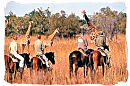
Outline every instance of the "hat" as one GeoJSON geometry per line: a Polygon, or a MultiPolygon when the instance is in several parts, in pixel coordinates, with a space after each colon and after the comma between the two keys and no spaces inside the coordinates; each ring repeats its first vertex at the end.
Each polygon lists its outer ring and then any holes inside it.
{"type": "Polygon", "coordinates": [[[103,31],[99,31],[98,35],[99,33],[99,35],[103,35],[103,31]]]}
{"type": "Polygon", "coordinates": [[[13,39],[16,40],[17,40],[17,36],[15,35],[13,35],[13,39]]]}
{"type": "Polygon", "coordinates": [[[84,15],[86,13],[84,9],[82,12],[84,15]]]}
{"type": "Polygon", "coordinates": [[[41,39],[41,35],[37,35],[37,38],[40,39],[41,39]]]}

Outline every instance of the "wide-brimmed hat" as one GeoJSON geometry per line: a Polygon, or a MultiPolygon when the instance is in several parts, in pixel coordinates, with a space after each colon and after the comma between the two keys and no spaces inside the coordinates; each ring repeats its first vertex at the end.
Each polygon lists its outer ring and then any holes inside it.
{"type": "Polygon", "coordinates": [[[98,35],[99,33],[99,35],[103,35],[103,31],[99,31],[98,35]]]}

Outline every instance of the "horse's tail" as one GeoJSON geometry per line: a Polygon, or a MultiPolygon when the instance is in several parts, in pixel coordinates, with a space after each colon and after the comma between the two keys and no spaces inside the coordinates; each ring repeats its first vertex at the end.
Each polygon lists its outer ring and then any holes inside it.
{"type": "Polygon", "coordinates": [[[73,60],[74,62],[72,55],[74,53],[70,53],[69,58],[69,67],[72,68],[73,66],[73,60]]]}
{"type": "Polygon", "coordinates": [[[38,64],[40,63],[38,61],[40,60],[36,57],[33,57],[32,63],[33,65],[33,69],[37,71],[39,69],[38,65],[39,66],[38,64]]]}
{"type": "Polygon", "coordinates": [[[89,57],[89,62],[91,65],[94,64],[93,57],[93,52],[94,51],[90,52],[89,57]]]}
{"type": "Polygon", "coordinates": [[[33,58],[31,58],[30,63],[31,68],[33,68],[33,58]]]}
{"type": "Polygon", "coordinates": [[[9,73],[13,73],[14,72],[13,69],[14,65],[12,60],[9,56],[8,61],[8,65],[9,73]]]}
{"type": "Polygon", "coordinates": [[[73,57],[73,53],[70,53],[69,58],[69,67],[70,75],[70,79],[72,77],[73,69],[73,64],[74,60],[73,57]]]}

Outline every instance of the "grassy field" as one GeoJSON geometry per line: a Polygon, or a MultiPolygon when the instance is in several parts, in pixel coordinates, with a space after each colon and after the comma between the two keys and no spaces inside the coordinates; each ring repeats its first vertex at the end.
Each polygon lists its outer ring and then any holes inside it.
{"type": "MultiPolygon", "coordinates": [[[[43,70],[39,70],[37,75],[33,72],[32,76],[31,74],[30,76],[30,69],[25,69],[23,74],[23,78],[24,79],[20,80],[19,73],[17,73],[17,80],[12,79],[12,83],[16,83],[33,84],[71,84],[96,84],[94,83],[103,84],[108,84],[106,85],[116,84],[116,83],[121,81],[126,82],[128,78],[127,64],[127,48],[126,39],[125,35],[118,35],[118,39],[113,41],[111,41],[107,40],[107,43],[110,47],[111,61],[111,65],[112,67],[106,72],[105,70],[105,75],[103,78],[101,71],[101,67],[98,68],[98,72],[92,81],[90,75],[90,71],[89,69],[88,74],[85,79],[83,76],[83,68],[79,68],[78,74],[78,78],[74,77],[71,80],[69,77],[69,57],[68,57],[71,52],[77,49],[76,38],[74,39],[62,39],[56,38],[55,37],[53,46],[45,48],[45,52],[49,52],[51,51],[55,53],[55,59],[56,63],[53,67],[52,73],[49,72],[45,75],[43,70]]],[[[5,40],[5,48],[4,52],[8,55],[9,53],[8,49],[11,39],[10,37],[6,37],[5,40]]],[[[34,51],[32,48],[32,46],[35,40],[36,40],[36,36],[33,36],[31,37],[30,58],[34,56],[34,51]]],[[[90,43],[90,38],[87,34],[86,37],[88,40],[88,48],[96,49],[96,46],[90,43]]],[[[5,74],[5,80],[7,80],[6,78],[7,74],[5,74]]],[[[27,52],[27,49],[25,49],[25,52],[27,52]]],[[[19,38],[18,41],[20,38],[19,36],[19,38]]],[[[43,36],[42,38],[44,38],[43,36]]]]}

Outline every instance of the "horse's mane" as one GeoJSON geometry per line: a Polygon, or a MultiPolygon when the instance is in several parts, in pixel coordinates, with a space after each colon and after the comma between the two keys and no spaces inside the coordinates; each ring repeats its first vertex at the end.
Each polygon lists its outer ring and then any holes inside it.
{"type": "Polygon", "coordinates": [[[104,47],[104,51],[106,48],[109,52],[109,47],[110,46],[106,45],[104,47]]]}
{"type": "Polygon", "coordinates": [[[46,58],[47,57],[51,55],[54,55],[54,52],[48,52],[46,53],[45,54],[46,58]]]}

